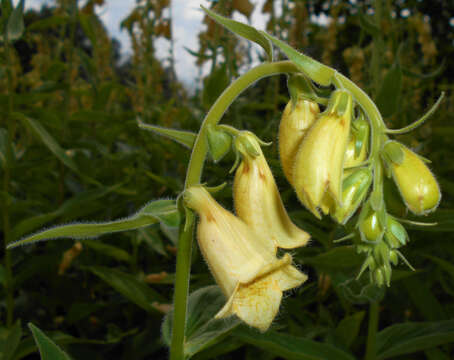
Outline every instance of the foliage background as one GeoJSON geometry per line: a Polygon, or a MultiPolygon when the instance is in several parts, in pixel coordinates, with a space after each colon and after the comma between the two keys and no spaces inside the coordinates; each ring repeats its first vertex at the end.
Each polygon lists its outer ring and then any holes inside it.
{"type": "MultiPolygon", "coordinates": [[[[206,111],[229,82],[251,66],[256,49],[205,18],[206,30],[199,34],[199,48],[187,54],[196,57],[199,65],[208,63],[211,70],[196,93],[188,93],[176,78],[172,51],[166,68],[156,58],[155,42],[162,37],[172,43],[172,21],[163,10],[171,6],[170,0],[141,0],[121,24],[129,31],[134,51],[128,62],[119,63],[119,43],[111,39],[93,9],[104,0],[90,0],[81,5],[75,0],[57,0],[55,6],[25,13],[25,32],[19,40],[0,46],[0,107],[1,235],[5,245],[41,228],[69,222],[101,221],[129,216],[151,199],[176,197],[181,190],[190,152],[180,145],[137,128],[137,121],[197,132],[206,111]]],[[[377,100],[390,128],[403,127],[419,117],[444,90],[448,96],[429,123],[398,139],[432,160],[431,166],[441,185],[443,196],[439,211],[419,221],[437,221],[437,227],[409,226],[411,242],[403,252],[417,270],[412,272],[402,266],[394,272],[392,286],[380,292],[353,280],[363,259],[349,247],[332,243],[347,231],[328,219],[318,222],[298,202],[283,175],[278,162],[276,131],[282,110],[288,100],[285,77],[262,80],[244,94],[225,115],[223,122],[254,131],[263,140],[274,142],[265,152],[292,218],[314,237],[310,246],[295,251],[294,258],[309,275],[308,283],[288,295],[269,336],[278,339],[277,332],[328,343],[362,358],[366,341],[368,301],[380,301],[379,330],[400,323],[433,322],[448,340],[413,349],[412,359],[448,359],[453,357],[454,319],[454,242],[454,167],[453,126],[454,100],[453,85],[454,71],[454,4],[449,1],[266,1],[260,11],[270,15],[266,30],[300,50],[346,74],[377,100]],[[313,20],[322,13],[331,20],[325,26],[313,20]]],[[[27,325],[31,321],[67,350],[73,359],[165,359],[168,353],[161,337],[161,323],[172,302],[172,286],[175,263],[176,228],[157,224],[140,230],[116,233],[94,240],[62,240],[40,243],[6,252],[2,246],[0,272],[0,351],[4,359],[38,359],[27,325]]],[[[264,342],[254,343],[243,328],[222,339],[220,343],[197,354],[196,358],[280,358],[264,342]]],[[[229,169],[234,158],[230,155],[219,164],[207,163],[204,181],[213,186],[227,180],[229,186],[217,197],[227,208],[232,209],[229,169]]],[[[206,266],[194,247],[191,292],[214,282],[206,266]]],[[[211,8],[228,17],[238,12],[247,18],[255,6],[247,1],[219,0],[211,8]]],[[[388,202],[398,216],[406,217],[398,194],[388,202]]],[[[2,30],[6,27],[11,4],[6,0],[2,2],[2,30]]],[[[395,341],[406,337],[406,332],[394,334],[395,341]]],[[[397,352],[386,357],[409,358],[397,352]]]]}

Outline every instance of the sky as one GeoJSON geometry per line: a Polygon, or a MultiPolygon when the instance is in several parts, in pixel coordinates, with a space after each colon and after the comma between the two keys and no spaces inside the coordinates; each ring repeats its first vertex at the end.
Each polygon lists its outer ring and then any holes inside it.
{"type": "MultiPolygon", "coordinates": [[[[172,30],[174,38],[175,66],[178,78],[190,88],[195,86],[195,80],[200,71],[195,64],[196,59],[186,51],[184,47],[197,51],[198,49],[198,40],[197,35],[206,26],[202,24],[203,14],[199,5],[209,6],[210,0],[172,0],[172,30]]],[[[96,6],[96,11],[103,21],[111,36],[120,41],[122,54],[125,58],[131,51],[131,46],[127,32],[120,29],[120,23],[132,10],[136,4],[136,0],[105,0],[105,6],[96,6]]],[[[253,25],[260,29],[264,29],[267,17],[260,12],[264,0],[251,0],[256,5],[251,19],[253,25]]],[[[161,39],[156,44],[156,51],[158,58],[165,59],[169,53],[169,44],[167,40],[161,39]]],[[[25,4],[26,8],[40,9],[42,5],[52,5],[55,0],[26,0],[25,4]]],[[[240,14],[236,14],[235,19],[246,22],[246,18],[240,14]]],[[[78,4],[83,4],[85,0],[80,0],[78,4]]],[[[15,4],[19,0],[14,0],[15,4]]]]}

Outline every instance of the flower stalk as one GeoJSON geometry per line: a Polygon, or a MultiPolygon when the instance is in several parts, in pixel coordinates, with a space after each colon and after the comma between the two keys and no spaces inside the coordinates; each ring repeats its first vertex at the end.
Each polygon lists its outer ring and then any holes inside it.
{"type": "MultiPolygon", "coordinates": [[[[186,175],[185,185],[185,189],[200,183],[202,173],[205,160],[207,155],[208,147],[206,136],[208,125],[216,125],[232,102],[246,89],[259,79],[278,74],[300,72],[297,67],[292,61],[278,61],[280,62],[265,63],[252,69],[240,77],[230,84],[215,102],[206,116],[203,122],[194,145],[186,175]]],[[[191,255],[195,217],[189,210],[186,214],[186,223],[180,226],[180,233],[178,245],[174,297],[174,312],[172,336],[172,341],[170,349],[170,360],[184,360],[184,347],[187,301],[189,286],[189,282],[191,255]]]]}

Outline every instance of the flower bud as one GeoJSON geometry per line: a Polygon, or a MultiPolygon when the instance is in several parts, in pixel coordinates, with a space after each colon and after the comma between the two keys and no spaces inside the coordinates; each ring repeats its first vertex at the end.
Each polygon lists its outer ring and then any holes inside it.
{"type": "Polygon", "coordinates": [[[367,152],[369,140],[370,127],[368,122],[362,115],[352,123],[352,129],[350,139],[348,143],[345,155],[344,163],[343,167],[345,169],[357,166],[366,160],[367,156],[367,152]]]}
{"type": "Polygon", "coordinates": [[[389,215],[388,214],[387,219],[386,231],[384,235],[385,239],[389,246],[393,249],[397,249],[404,245],[408,242],[409,238],[408,234],[406,230],[396,219],[389,215]]]}
{"type": "Polygon", "coordinates": [[[362,168],[355,170],[346,170],[344,174],[344,179],[342,185],[342,207],[336,206],[334,212],[333,217],[338,223],[345,224],[355,212],[368,193],[369,188],[372,182],[372,174],[370,168],[362,168]]]}
{"type": "Polygon", "coordinates": [[[408,209],[417,215],[423,215],[435,210],[437,208],[441,198],[441,194],[439,186],[435,178],[429,169],[420,157],[403,145],[395,141],[388,141],[383,148],[383,154],[392,171],[393,178],[408,209]],[[395,151],[400,148],[401,153],[395,151]]]}
{"type": "Polygon", "coordinates": [[[347,91],[338,90],[333,93],[327,109],[314,123],[303,140],[296,156],[293,171],[293,185],[299,199],[316,217],[321,218],[318,209],[321,205],[324,195],[328,194],[334,202],[342,206],[341,192],[344,157],[349,136],[352,113],[352,97],[347,91]]]}
{"type": "Polygon", "coordinates": [[[382,238],[383,232],[383,227],[381,226],[377,212],[373,211],[359,224],[359,228],[362,240],[368,242],[376,242],[382,238]]]}
{"type": "Polygon", "coordinates": [[[237,137],[235,141],[235,146],[242,157],[242,161],[236,172],[233,189],[234,202],[237,215],[242,220],[257,233],[264,237],[270,238],[274,243],[276,247],[289,249],[306,245],[310,236],[304,231],[298,228],[290,219],[285,209],[273,176],[264,156],[259,143],[256,137],[253,133],[246,131],[242,131],[237,137]]]}
{"type": "Polygon", "coordinates": [[[293,167],[296,155],[302,140],[319,113],[319,108],[317,103],[303,99],[298,99],[295,105],[294,101],[289,101],[286,106],[283,113],[279,128],[279,151],[282,168],[287,179],[291,184],[293,177],[292,175],[293,167]]]}
{"type": "Polygon", "coordinates": [[[286,254],[280,259],[276,258],[276,247],[272,241],[257,234],[241,220],[219,205],[203,187],[197,186],[185,190],[184,197],[186,205],[198,213],[200,220],[197,229],[197,236],[200,249],[216,281],[228,299],[226,304],[215,317],[220,318],[236,314],[240,318],[249,325],[257,328],[262,331],[266,331],[277,314],[282,297],[282,292],[300,285],[308,278],[291,265],[292,259],[290,255],[286,254]]]}

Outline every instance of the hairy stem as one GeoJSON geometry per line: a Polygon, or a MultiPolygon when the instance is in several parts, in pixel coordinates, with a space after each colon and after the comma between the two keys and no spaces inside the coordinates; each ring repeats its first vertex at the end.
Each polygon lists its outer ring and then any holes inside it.
{"type": "MultiPolygon", "coordinates": [[[[280,61],[282,62],[265,63],[252,69],[237,79],[226,88],[208,112],[203,122],[194,145],[186,176],[185,187],[186,188],[200,183],[205,159],[207,154],[208,148],[206,137],[207,126],[217,124],[225,112],[234,100],[246,89],[258,80],[262,78],[283,73],[292,73],[299,72],[298,68],[290,61],[280,61]]],[[[178,245],[175,286],[174,295],[174,305],[172,339],[170,351],[170,360],[184,360],[184,352],[185,330],[191,256],[192,242],[195,218],[192,212],[188,212],[186,222],[186,226],[180,224],[180,235],[178,245]]]]}

